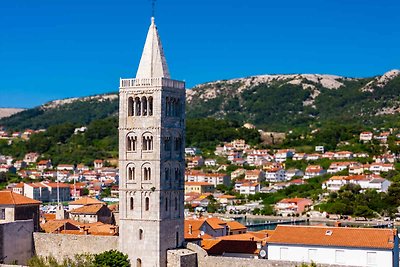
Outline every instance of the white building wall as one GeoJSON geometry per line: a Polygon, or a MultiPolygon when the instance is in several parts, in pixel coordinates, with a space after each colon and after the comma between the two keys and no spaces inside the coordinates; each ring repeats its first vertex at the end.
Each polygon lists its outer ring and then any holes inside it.
{"type": "Polygon", "coordinates": [[[398,266],[398,254],[397,257],[397,265],[392,265],[393,254],[391,250],[385,250],[356,248],[334,247],[310,246],[298,246],[290,245],[268,244],[268,260],[280,260],[302,262],[310,262],[312,261],[318,264],[331,264],[347,266],[374,266],[385,267],[398,266]],[[371,261],[368,264],[368,255],[371,261]]]}

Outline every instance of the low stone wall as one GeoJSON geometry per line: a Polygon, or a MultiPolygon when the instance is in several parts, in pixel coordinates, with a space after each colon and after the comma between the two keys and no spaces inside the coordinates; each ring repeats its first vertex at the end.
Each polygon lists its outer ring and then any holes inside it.
{"type": "MultiPolygon", "coordinates": [[[[275,261],[264,259],[256,259],[240,258],[226,257],[208,256],[207,252],[197,245],[191,243],[187,243],[187,249],[197,253],[197,259],[198,267],[207,267],[211,266],[216,267],[250,267],[248,266],[255,267],[292,267],[299,266],[303,263],[297,262],[279,261],[275,261]]],[[[337,265],[325,265],[317,264],[318,267],[341,267],[337,265]]],[[[194,265],[187,265],[187,267],[192,266],[196,266],[194,265]]]]}
{"type": "Polygon", "coordinates": [[[118,236],[105,236],[83,235],[55,234],[39,233],[33,233],[34,251],[37,256],[54,256],[57,260],[61,260],[67,257],[71,258],[78,254],[86,253],[95,254],[114,249],[114,250],[118,250],[118,236]]]}

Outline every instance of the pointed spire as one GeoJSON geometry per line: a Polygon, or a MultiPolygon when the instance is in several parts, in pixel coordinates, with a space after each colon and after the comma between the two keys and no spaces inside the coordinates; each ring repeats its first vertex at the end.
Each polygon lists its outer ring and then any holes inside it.
{"type": "Polygon", "coordinates": [[[154,17],[152,17],[151,22],[142,55],[137,73],[135,78],[170,78],[170,76],[168,68],[164,54],[161,42],[155,23],[154,17]]]}

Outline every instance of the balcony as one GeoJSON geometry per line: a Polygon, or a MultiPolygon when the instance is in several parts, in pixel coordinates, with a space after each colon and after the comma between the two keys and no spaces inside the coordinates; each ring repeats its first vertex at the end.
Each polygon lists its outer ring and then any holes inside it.
{"type": "Polygon", "coordinates": [[[184,89],[185,87],[185,82],[163,78],[141,78],[137,79],[120,79],[120,88],[151,87],[166,87],[180,89],[184,89]]]}

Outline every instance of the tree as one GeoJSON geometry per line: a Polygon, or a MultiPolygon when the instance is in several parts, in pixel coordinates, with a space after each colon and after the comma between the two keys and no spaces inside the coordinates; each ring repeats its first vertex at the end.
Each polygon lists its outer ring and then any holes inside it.
{"type": "Polygon", "coordinates": [[[369,218],[374,217],[374,211],[369,208],[370,207],[364,206],[356,206],[354,211],[354,215],[358,217],[360,217],[369,218]]]}
{"type": "Polygon", "coordinates": [[[102,267],[129,267],[131,266],[127,255],[120,252],[116,250],[111,250],[95,255],[95,261],[94,259],[95,266],[102,267]]]}

